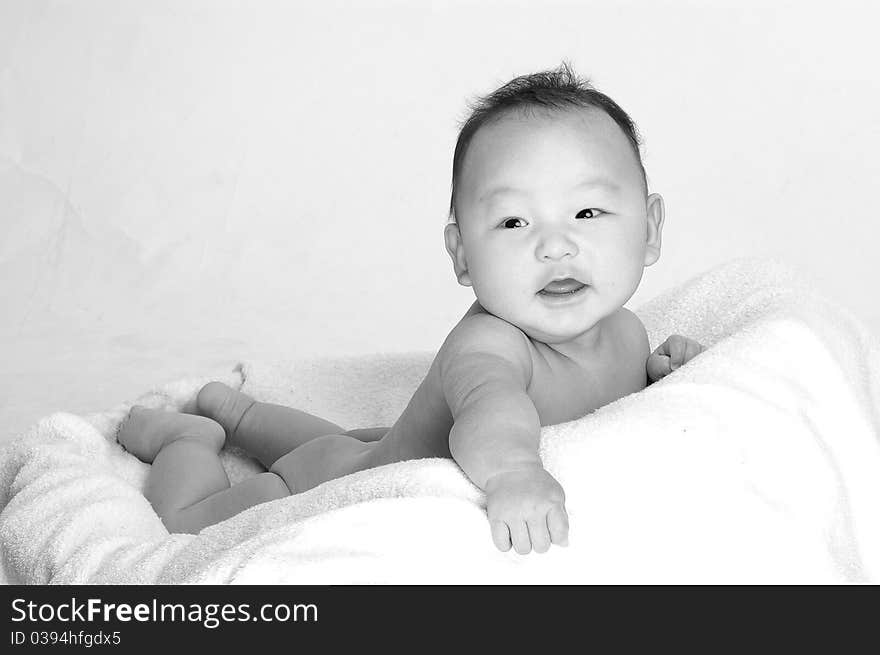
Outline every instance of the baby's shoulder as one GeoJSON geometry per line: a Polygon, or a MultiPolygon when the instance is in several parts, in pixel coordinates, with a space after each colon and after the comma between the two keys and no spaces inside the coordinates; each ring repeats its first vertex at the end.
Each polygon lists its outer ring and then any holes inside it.
{"type": "Polygon", "coordinates": [[[645,358],[650,348],[646,329],[638,315],[622,306],[615,316],[618,323],[617,333],[630,349],[639,353],[645,352],[645,358]]]}
{"type": "Polygon", "coordinates": [[[487,357],[505,361],[520,370],[527,379],[531,377],[532,359],[530,355],[530,340],[517,326],[484,311],[466,314],[449,334],[439,352],[437,358],[441,364],[464,358],[487,357]]]}
{"type": "Polygon", "coordinates": [[[506,321],[487,312],[483,311],[465,315],[450,332],[441,350],[445,350],[449,352],[483,352],[504,355],[517,355],[528,352],[529,339],[519,328],[506,321]]]}

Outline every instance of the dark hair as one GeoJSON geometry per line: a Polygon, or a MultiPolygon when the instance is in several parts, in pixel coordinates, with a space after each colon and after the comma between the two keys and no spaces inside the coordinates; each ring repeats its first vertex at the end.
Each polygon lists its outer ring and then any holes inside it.
{"type": "Polygon", "coordinates": [[[588,80],[579,78],[573,70],[569,62],[565,61],[556,69],[517,77],[488,95],[469,103],[470,115],[461,126],[454,152],[449,218],[455,222],[456,184],[461,172],[467,150],[471,141],[479,128],[515,110],[525,111],[539,109],[550,111],[574,108],[595,108],[604,112],[617,123],[628,139],[636,156],[647,189],[647,180],[639,149],[641,138],[634,122],[622,108],[609,97],[595,89],[588,80]]]}

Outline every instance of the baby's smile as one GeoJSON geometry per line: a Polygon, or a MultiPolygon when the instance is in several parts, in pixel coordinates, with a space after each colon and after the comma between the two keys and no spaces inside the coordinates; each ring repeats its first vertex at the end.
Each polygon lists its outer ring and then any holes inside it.
{"type": "Polygon", "coordinates": [[[577,279],[570,277],[556,278],[547,284],[537,292],[537,295],[553,305],[562,303],[567,304],[581,298],[585,293],[588,288],[586,284],[577,279]]]}

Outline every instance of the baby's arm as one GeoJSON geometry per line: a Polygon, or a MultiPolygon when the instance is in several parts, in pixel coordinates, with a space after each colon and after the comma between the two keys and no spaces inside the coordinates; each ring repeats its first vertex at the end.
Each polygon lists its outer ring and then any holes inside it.
{"type": "Polygon", "coordinates": [[[452,455],[471,480],[486,492],[488,516],[495,545],[504,552],[513,546],[518,553],[545,552],[551,544],[566,545],[568,528],[563,489],[543,467],[537,452],[541,426],[537,411],[526,391],[531,377],[531,362],[524,335],[511,325],[489,314],[478,314],[460,322],[441,350],[440,372],[444,393],[454,419],[449,444],[452,455]]]}

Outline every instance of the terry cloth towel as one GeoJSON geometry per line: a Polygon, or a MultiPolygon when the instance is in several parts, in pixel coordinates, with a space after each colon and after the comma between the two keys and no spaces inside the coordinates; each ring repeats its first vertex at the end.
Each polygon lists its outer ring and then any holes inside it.
{"type": "MultiPolygon", "coordinates": [[[[652,349],[673,332],[692,336],[709,349],[661,381],[576,420],[542,429],[540,452],[545,466],[564,486],[570,518],[570,546],[527,557],[497,551],[491,541],[482,494],[451,460],[427,459],[397,463],[330,481],[307,492],[254,507],[197,535],[169,535],[141,492],[149,468],[117,445],[113,433],[132,403],[89,417],[56,412],[4,449],[0,461],[0,536],[3,570],[10,583],[291,583],[295,584],[420,583],[799,583],[880,582],[880,341],[849,313],[813,292],[797,272],[773,260],[737,260],[704,274],[647,303],[637,311],[647,328],[652,349]]],[[[285,363],[243,362],[225,380],[261,400],[288,404],[326,417],[345,427],[389,426],[400,413],[432,361],[432,352],[305,360],[285,363]]],[[[134,402],[169,409],[185,409],[206,379],[190,379],[148,393],[134,402]]],[[[258,466],[240,453],[223,451],[224,461],[234,482],[259,471],[258,466]]]]}

